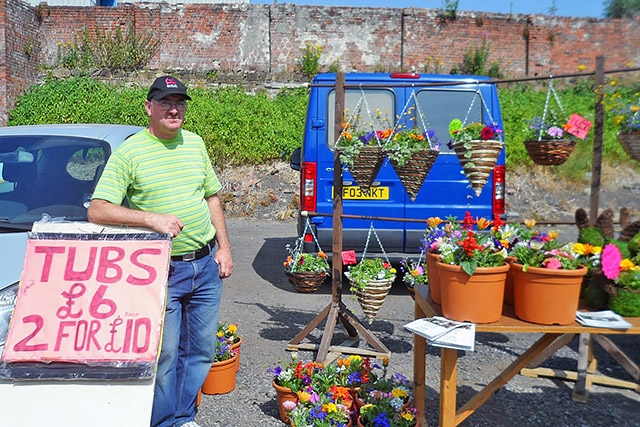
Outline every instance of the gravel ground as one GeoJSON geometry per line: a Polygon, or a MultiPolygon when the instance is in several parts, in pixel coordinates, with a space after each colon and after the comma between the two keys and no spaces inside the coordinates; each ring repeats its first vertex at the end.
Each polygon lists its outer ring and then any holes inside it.
{"type": "MultiPolygon", "coordinates": [[[[295,222],[250,218],[238,218],[231,215],[228,225],[234,248],[235,273],[225,283],[220,321],[238,323],[243,342],[236,388],[226,395],[203,395],[197,419],[201,427],[284,426],[278,416],[276,397],[267,369],[291,357],[286,350],[287,343],[331,302],[331,286],[327,282],[317,293],[303,294],[295,292],[287,280],[280,266],[285,253],[284,246],[296,239],[295,222]]],[[[573,402],[571,398],[574,382],[547,378],[531,378],[517,375],[464,422],[463,426],[640,426],[640,395],[634,391],[594,385],[587,404],[573,402]]],[[[477,334],[475,352],[460,352],[458,382],[458,405],[462,404],[519,355],[537,338],[536,334],[507,335],[503,334],[477,334]]],[[[413,319],[414,304],[403,285],[396,283],[372,324],[363,323],[392,353],[389,368],[391,372],[399,372],[411,379],[413,359],[412,337],[402,326],[413,319]]],[[[427,374],[426,418],[429,425],[438,426],[439,348],[428,347],[426,356],[427,374]]],[[[556,369],[576,370],[578,344],[574,341],[546,361],[544,366],[556,369]]],[[[595,349],[599,373],[631,381],[632,377],[596,344],[595,349]]],[[[636,337],[609,336],[635,364],[640,364],[640,348],[636,337]]],[[[360,319],[364,319],[360,308],[348,292],[341,299],[360,319]]],[[[339,345],[347,336],[342,326],[337,326],[331,343],[339,345]]],[[[319,344],[323,331],[317,328],[306,338],[319,344]]],[[[313,353],[300,351],[298,356],[303,360],[313,360],[313,353]]],[[[368,347],[361,339],[360,347],[368,347]]]]}

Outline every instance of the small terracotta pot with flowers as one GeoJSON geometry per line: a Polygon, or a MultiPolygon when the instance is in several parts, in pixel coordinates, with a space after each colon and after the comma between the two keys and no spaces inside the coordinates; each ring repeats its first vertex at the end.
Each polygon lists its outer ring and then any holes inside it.
{"type": "Polygon", "coordinates": [[[476,196],[480,195],[504,146],[502,139],[502,130],[497,123],[473,123],[466,125],[459,119],[453,119],[449,125],[449,132],[452,139],[448,144],[449,148],[454,150],[466,176],[476,196]]]}

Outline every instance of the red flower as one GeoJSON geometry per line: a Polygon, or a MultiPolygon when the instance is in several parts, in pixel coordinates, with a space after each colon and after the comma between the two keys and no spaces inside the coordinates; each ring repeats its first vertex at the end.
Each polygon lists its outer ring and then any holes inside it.
{"type": "Polygon", "coordinates": [[[498,214],[495,214],[494,216],[493,225],[492,229],[496,231],[502,226],[504,225],[504,223],[501,219],[498,214]]]}
{"type": "Polygon", "coordinates": [[[487,126],[481,130],[481,139],[484,140],[489,140],[493,138],[494,138],[495,134],[494,130],[491,127],[487,126]]]}
{"type": "Polygon", "coordinates": [[[472,230],[473,228],[474,223],[475,223],[469,211],[465,211],[465,216],[462,222],[462,228],[466,230],[472,230]]]}

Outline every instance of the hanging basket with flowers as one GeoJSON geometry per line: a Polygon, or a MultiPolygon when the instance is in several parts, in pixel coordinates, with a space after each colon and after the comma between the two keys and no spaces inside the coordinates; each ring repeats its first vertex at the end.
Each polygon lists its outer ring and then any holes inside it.
{"type": "Polygon", "coordinates": [[[565,162],[568,158],[576,145],[576,141],[571,134],[566,131],[570,128],[559,98],[550,79],[542,117],[538,116],[532,119],[527,121],[527,135],[524,144],[529,155],[534,163],[540,165],[559,165],[565,162]],[[552,93],[559,110],[551,107],[550,102],[552,93]]]}
{"type": "Polygon", "coordinates": [[[498,139],[503,132],[496,123],[492,122],[487,124],[473,123],[466,125],[459,119],[455,119],[450,122],[449,131],[452,138],[448,147],[454,150],[466,176],[476,196],[480,195],[491,173],[504,146],[504,142],[498,139]]]}
{"type": "Polygon", "coordinates": [[[391,164],[410,197],[411,201],[415,201],[417,195],[429,173],[439,154],[440,143],[433,130],[428,125],[425,121],[413,91],[395,127],[384,142],[384,150],[391,164]],[[420,119],[421,128],[417,127],[416,123],[410,124],[416,117],[420,119]],[[414,105],[408,106],[413,101],[414,105]]]}
{"type": "MultiPolygon", "coordinates": [[[[361,89],[361,96],[351,116],[344,124],[339,138],[334,147],[338,152],[340,161],[350,173],[363,192],[367,193],[378,173],[385,158],[382,141],[390,135],[392,129],[376,130],[372,113],[368,106],[364,92],[361,89]],[[360,120],[360,113],[364,105],[369,121],[360,120]]],[[[377,117],[376,123],[380,121],[380,117],[377,117]]]]}
{"type": "Polygon", "coordinates": [[[618,140],[624,149],[631,158],[640,162],[640,99],[637,101],[624,103],[614,110],[615,114],[614,122],[619,125],[619,131],[617,135],[618,140]]]}
{"type": "Polygon", "coordinates": [[[362,308],[365,315],[369,321],[370,324],[384,302],[389,291],[396,277],[396,270],[391,266],[383,247],[375,230],[372,221],[368,234],[361,260],[357,264],[348,267],[348,271],[344,273],[351,283],[350,290],[355,293],[358,301],[362,308]],[[366,258],[366,254],[369,242],[372,235],[374,235],[380,248],[384,256],[384,259],[378,257],[374,258],[366,258]]]}
{"type": "Polygon", "coordinates": [[[329,275],[330,267],[327,260],[327,255],[321,250],[311,226],[308,218],[301,237],[296,240],[296,244],[293,248],[287,243],[286,248],[289,254],[283,264],[289,283],[293,286],[296,291],[303,293],[309,293],[317,291],[325,281],[329,275]],[[313,237],[319,250],[316,254],[308,253],[303,252],[303,237],[308,231],[313,237]]]}

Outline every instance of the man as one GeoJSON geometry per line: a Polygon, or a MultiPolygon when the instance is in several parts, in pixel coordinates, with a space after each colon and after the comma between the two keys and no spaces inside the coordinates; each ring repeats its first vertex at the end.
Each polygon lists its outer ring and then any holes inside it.
{"type": "Polygon", "coordinates": [[[199,427],[195,420],[195,403],[198,391],[204,382],[214,358],[219,306],[222,290],[222,279],[230,276],[234,267],[221,201],[217,194],[222,187],[213,169],[202,139],[197,135],[182,129],[189,96],[183,83],[171,76],[163,76],[156,79],[149,89],[145,106],[149,121],[148,128],[127,139],[110,157],[94,193],[88,212],[89,221],[102,224],[146,227],[172,236],[172,244],[167,301],[155,389],[151,424],[155,427],[199,427]],[[129,207],[120,205],[126,196],[129,207]]]}

